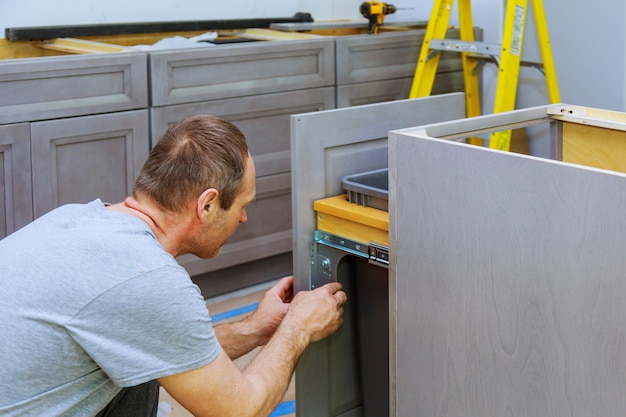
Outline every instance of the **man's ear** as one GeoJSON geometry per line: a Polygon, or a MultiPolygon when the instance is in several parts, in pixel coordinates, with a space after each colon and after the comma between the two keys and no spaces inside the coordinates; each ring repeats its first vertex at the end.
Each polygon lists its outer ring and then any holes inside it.
{"type": "Polygon", "coordinates": [[[219,211],[220,207],[219,196],[219,191],[214,188],[209,188],[204,191],[197,199],[197,205],[196,209],[198,218],[204,221],[215,215],[219,211]]]}

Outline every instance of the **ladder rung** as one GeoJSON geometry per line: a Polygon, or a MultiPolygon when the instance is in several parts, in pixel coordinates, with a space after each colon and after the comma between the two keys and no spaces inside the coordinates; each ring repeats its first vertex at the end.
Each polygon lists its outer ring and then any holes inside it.
{"type": "MultiPolygon", "coordinates": [[[[469,55],[470,60],[471,59],[491,62],[496,65],[500,65],[498,61],[495,57],[491,56],[472,54],[474,55],[469,55]]],[[[541,71],[544,66],[542,62],[528,61],[520,61],[520,67],[529,67],[538,69],[541,71]]]]}
{"type": "Polygon", "coordinates": [[[429,49],[436,50],[471,53],[498,56],[501,52],[501,45],[499,44],[480,42],[473,42],[457,40],[446,40],[432,39],[429,45],[429,49]]]}
{"type": "MultiPolygon", "coordinates": [[[[457,40],[446,40],[432,39],[428,48],[434,51],[441,51],[465,53],[469,53],[471,59],[490,61],[499,66],[499,63],[497,58],[501,53],[501,44],[478,42],[473,42],[457,40]]],[[[544,67],[542,62],[524,61],[520,61],[520,66],[532,67],[540,69],[544,67]]],[[[429,57],[436,53],[432,52],[429,57]]]]}

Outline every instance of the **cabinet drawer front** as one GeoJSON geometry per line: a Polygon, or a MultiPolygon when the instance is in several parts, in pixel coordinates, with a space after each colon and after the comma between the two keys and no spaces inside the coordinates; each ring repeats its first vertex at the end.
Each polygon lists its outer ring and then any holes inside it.
{"type": "MultiPolygon", "coordinates": [[[[337,73],[337,85],[407,77],[412,77],[415,71],[418,58],[424,38],[425,30],[416,30],[397,33],[385,33],[374,36],[356,36],[340,37],[336,39],[337,73]]],[[[438,72],[463,71],[459,53],[443,53],[439,63],[438,72]]],[[[448,30],[447,38],[459,38],[459,30],[448,30]]],[[[481,40],[482,32],[478,27],[475,31],[476,40],[481,40]]]]}
{"type": "Polygon", "coordinates": [[[289,252],[292,250],[291,181],[290,173],[280,174],[257,178],[257,198],[247,209],[248,221],[240,225],[233,235],[224,246],[221,253],[218,257],[210,259],[200,259],[192,255],[183,255],[177,259],[192,276],[254,261],[289,252]]]}
{"type": "MultiPolygon", "coordinates": [[[[337,87],[337,108],[342,108],[405,99],[409,98],[413,77],[402,78],[376,81],[341,85],[337,87]]],[[[462,71],[450,71],[448,72],[439,72],[434,81],[431,95],[435,95],[453,92],[464,92],[464,83],[462,71]]]]}
{"type": "Polygon", "coordinates": [[[334,67],[334,39],[312,39],[301,41],[275,41],[241,45],[233,45],[174,51],[157,51],[150,54],[150,63],[152,83],[152,106],[159,106],[257,94],[334,85],[335,80],[334,67]]]}
{"type": "Polygon", "coordinates": [[[121,53],[84,56],[53,57],[0,61],[0,124],[27,121],[136,109],[147,106],[147,55],[143,53],[121,53]]]}
{"type": "Polygon", "coordinates": [[[100,197],[103,201],[114,202],[121,201],[132,192],[134,180],[149,153],[148,114],[147,109],[127,112],[90,116],[33,123],[31,127],[34,215],[37,217],[60,205],[68,203],[85,203],[100,197]]]}
{"type": "Polygon", "coordinates": [[[152,109],[152,144],[154,145],[162,133],[167,129],[168,125],[189,116],[200,114],[210,114],[223,117],[236,125],[247,138],[250,151],[254,158],[258,177],[283,172],[290,171],[291,167],[290,148],[290,115],[296,113],[305,113],[334,108],[334,86],[313,89],[220,100],[191,104],[156,108],[152,109]]]}
{"type": "Polygon", "coordinates": [[[32,220],[32,196],[30,150],[30,132],[28,124],[16,124],[12,125],[0,126],[0,239],[15,231],[32,220]]]}

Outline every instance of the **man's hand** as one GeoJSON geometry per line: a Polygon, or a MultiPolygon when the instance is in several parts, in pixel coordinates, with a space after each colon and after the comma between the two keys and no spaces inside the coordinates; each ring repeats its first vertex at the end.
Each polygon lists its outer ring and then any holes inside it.
{"type": "Polygon", "coordinates": [[[343,321],[343,315],[344,305],[347,299],[346,295],[342,290],[342,285],[338,282],[332,282],[310,291],[301,291],[295,296],[283,321],[284,325],[295,328],[298,331],[309,336],[308,342],[313,342],[324,338],[336,331],[343,321]]]}
{"type": "Polygon", "coordinates": [[[281,279],[279,282],[266,292],[255,312],[249,318],[250,322],[258,329],[259,335],[259,345],[265,345],[282,321],[286,314],[289,308],[289,304],[293,297],[293,276],[289,276],[281,279]]]}

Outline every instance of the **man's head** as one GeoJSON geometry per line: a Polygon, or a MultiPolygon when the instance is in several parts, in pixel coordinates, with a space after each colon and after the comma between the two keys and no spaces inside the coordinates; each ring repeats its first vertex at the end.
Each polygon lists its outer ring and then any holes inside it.
{"type": "Polygon", "coordinates": [[[214,116],[200,115],[185,119],[170,126],[155,146],[136,180],[133,195],[136,199],[148,199],[163,212],[178,215],[192,215],[196,225],[186,240],[183,250],[203,258],[216,256],[222,246],[235,230],[238,224],[247,220],[245,208],[255,197],[255,170],[244,136],[237,127],[225,120],[214,116]]]}
{"type": "Polygon", "coordinates": [[[235,125],[221,118],[205,115],[198,115],[182,120],[170,126],[154,147],[135,182],[134,196],[147,196],[163,210],[175,213],[181,210],[208,188],[216,188],[220,194],[220,206],[227,211],[242,186],[248,149],[245,137],[235,125]]]}

